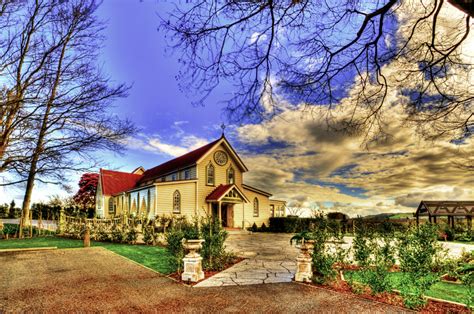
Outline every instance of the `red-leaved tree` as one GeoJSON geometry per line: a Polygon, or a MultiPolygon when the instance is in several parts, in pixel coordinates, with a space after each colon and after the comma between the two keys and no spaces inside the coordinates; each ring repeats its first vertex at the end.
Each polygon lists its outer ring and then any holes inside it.
{"type": "Polygon", "coordinates": [[[81,206],[84,211],[95,206],[95,197],[98,183],[99,175],[96,173],[86,173],[81,176],[79,183],[79,188],[78,192],[74,196],[74,201],[81,206]]]}

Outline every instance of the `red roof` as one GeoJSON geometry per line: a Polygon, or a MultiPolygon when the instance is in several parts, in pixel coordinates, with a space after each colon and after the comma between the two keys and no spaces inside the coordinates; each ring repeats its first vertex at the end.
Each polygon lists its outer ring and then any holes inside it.
{"type": "Polygon", "coordinates": [[[105,195],[112,195],[129,190],[135,187],[137,183],[140,179],[142,175],[135,174],[110,170],[100,169],[100,174],[102,189],[102,193],[105,195]]]}
{"type": "Polygon", "coordinates": [[[141,183],[170,173],[183,168],[193,165],[213,147],[222,138],[220,138],[214,141],[186,154],[171,160],[153,168],[146,170],[143,175],[139,181],[141,183]]]}
{"type": "Polygon", "coordinates": [[[211,201],[217,201],[231,189],[233,185],[229,184],[227,185],[223,185],[221,184],[211,192],[206,198],[206,200],[211,201]]]}

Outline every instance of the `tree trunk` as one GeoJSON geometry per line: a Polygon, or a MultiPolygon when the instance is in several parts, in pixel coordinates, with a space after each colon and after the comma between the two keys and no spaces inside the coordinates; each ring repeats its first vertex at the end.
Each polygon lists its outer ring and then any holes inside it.
{"type": "MultiPolygon", "coordinates": [[[[58,67],[55,74],[55,79],[52,87],[50,96],[47,103],[45,112],[43,116],[42,122],[35,149],[31,161],[23,203],[22,206],[22,216],[20,226],[27,226],[29,222],[28,221],[32,192],[34,184],[38,161],[44,149],[44,141],[46,133],[48,129],[48,123],[53,103],[56,97],[57,87],[58,89],[62,68],[62,62],[64,58],[66,47],[71,36],[69,35],[63,45],[58,62],[58,67]]],[[[20,238],[23,234],[22,228],[20,228],[20,238]]]]}

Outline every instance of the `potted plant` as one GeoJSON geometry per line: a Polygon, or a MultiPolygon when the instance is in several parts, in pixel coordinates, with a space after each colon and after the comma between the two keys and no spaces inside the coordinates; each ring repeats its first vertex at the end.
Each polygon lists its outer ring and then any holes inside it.
{"type": "Polygon", "coordinates": [[[298,248],[303,251],[307,251],[313,248],[314,242],[312,233],[308,231],[303,231],[294,235],[290,240],[290,242],[291,246],[294,242],[298,248]]]}

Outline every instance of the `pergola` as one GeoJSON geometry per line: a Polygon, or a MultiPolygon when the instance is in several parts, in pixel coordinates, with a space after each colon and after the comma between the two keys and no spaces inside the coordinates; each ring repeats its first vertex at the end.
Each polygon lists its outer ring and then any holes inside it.
{"type": "Polygon", "coordinates": [[[467,220],[468,229],[471,230],[472,228],[472,218],[474,215],[474,201],[421,201],[419,205],[415,214],[417,225],[419,224],[419,216],[427,216],[430,222],[437,223],[437,217],[444,216],[448,218],[448,223],[453,229],[455,222],[455,217],[465,217],[467,220]]]}

